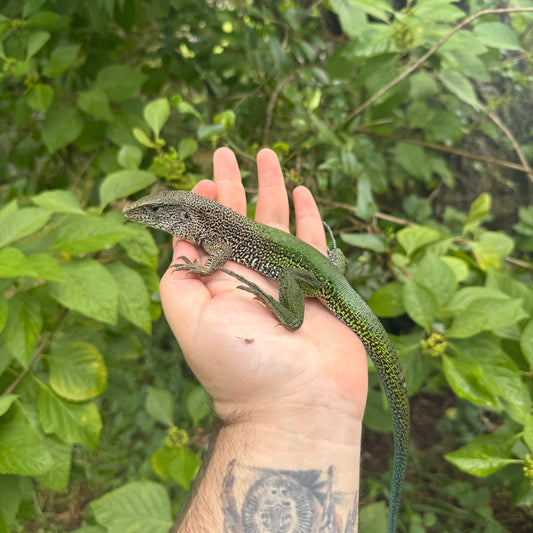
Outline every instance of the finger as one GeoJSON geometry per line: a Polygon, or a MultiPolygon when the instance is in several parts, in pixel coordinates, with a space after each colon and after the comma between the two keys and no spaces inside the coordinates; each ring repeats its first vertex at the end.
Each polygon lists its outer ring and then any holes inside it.
{"type": "Polygon", "coordinates": [[[325,255],[327,255],[327,249],[326,240],[323,223],[316,203],[310,191],[306,187],[300,186],[293,191],[293,197],[295,209],[296,227],[296,236],[319,250],[325,255]]]}
{"type": "Polygon", "coordinates": [[[205,179],[200,181],[193,187],[192,192],[213,200],[215,200],[217,191],[216,185],[210,180],[205,179]]]}
{"type": "Polygon", "coordinates": [[[228,148],[221,148],[216,150],[213,157],[214,177],[214,181],[216,185],[217,196],[216,200],[226,206],[243,215],[246,215],[246,198],[237,161],[233,151],[228,148]]]}
{"type": "Polygon", "coordinates": [[[277,155],[272,150],[264,149],[257,154],[258,176],[259,189],[255,217],[257,221],[285,231],[289,231],[289,204],[283,176],[280,164],[277,155]]]}

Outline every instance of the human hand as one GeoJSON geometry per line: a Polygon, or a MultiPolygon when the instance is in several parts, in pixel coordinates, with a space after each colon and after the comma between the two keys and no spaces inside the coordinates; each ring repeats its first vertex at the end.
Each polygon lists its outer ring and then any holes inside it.
{"type": "MultiPolygon", "coordinates": [[[[169,268],[161,280],[160,293],[165,315],[191,368],[213,399],[216,412],[226,423],[245,420],[279,423],[282,418],[293,423],[324,415],[332,419],[347,418],[359,424],[363,415],[367,389],[367,371],[365,350],[356,335],[316,299],[306,299],[304,324],[296,331],[291,331],[280,325],[272,312],[246,292],[237,288],[238,281],[222,272],[203,278],[169,268]]],[[[257,157],[259,186],[256,221],[289,232],[289,204],[280,166],[274,151],[262,150],[257,157]]],[[[214,181],[202,181],[195,187],[194,192],[213,199],[242,214],[246,215],[246,199],[236,159],[231,149],[223,148],[214,153],[214,181]]],[[[326,254],[326,242],[320,214],[310,192],[304,186],[294,189],[296,236],[326,254]]],[[[278,283],[242,265],[231,263],[226,266],[255,283],[277,298],[278,283]]],[[[185,241],[176,241],[173,264],[180,261],[179,255],[205,262],[206,254],[185,241]]]]}

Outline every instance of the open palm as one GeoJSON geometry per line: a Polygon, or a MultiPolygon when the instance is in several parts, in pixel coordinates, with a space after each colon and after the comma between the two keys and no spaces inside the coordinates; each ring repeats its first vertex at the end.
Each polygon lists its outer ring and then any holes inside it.
{"type": "MultiPolygon", "coordinates": [[[[357,336],[315,299],[307,299],[303,327],[293,332],[280,325],[274,315],[248,293],[237,288],[239,282],[222,272],[204,278],[177,271],[170,267],[161,280],[160,292],[165,314],[191,368],[213,399],[217,414],[226,421],[244,417],[266,419],[284,415],[297,414],[309,408],[324,408],[360,420],[363,414],[367,387],[367,372],[365,351],[357,336]]],[[[267,149],[258,154],[259,191],[256,214],[257,221],[285,231],[289,231],[289,207],[281,170],[276,155],[267,149]]],[[[246,214],[246,198],[235,156],[229,149],[219,149],[214,155],[214,182],[204,181],[195,186],[195,192],[213,199],[242,214],[246,214]]],[[[310,192],[304,186],[294,190],[297,236],[325,253],[326,245],[321,218],[310,192]]],[[[235,271],[277,297],[277,283],[248,268],[230,262],[226,267],[235,271]]],[[[204,252],[181,240],[175,245],[175,259],[183,255],[193,260],[198,257],[204,262],[204,252]]]]}

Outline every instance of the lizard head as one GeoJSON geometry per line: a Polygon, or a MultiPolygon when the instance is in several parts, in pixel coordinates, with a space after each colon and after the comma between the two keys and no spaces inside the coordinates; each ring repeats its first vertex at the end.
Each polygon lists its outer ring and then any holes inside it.
{"type": "Polygon", "coordinates": [[[200,212],[197,206],[202,205],[198,201],[201,197],[189,191],[177,190],[173,191],[166,191],[147,196],[126,206],[122,211],[125,218],[169,233],[178,238],[187,240],[197,244],[203,237],[202,232],[203,226],[200,212]]]}

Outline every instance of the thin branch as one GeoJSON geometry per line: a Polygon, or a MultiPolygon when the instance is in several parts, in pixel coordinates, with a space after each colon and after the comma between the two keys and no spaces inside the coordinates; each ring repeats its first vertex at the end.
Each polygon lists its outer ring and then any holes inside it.
{"type": "MultiPolygon", "coordinates": [[[[429,148],[435,150],[453,154],[470,159],[477,160],[496,165],[520,171],[526,173],[530,172],[529,168],[519,164],[496,158],[479,154],[456,148],[436,143],[409,138],[403,138],[395,136],[389,136],[390,139],[429,148]]],[[[358,131],[362,131],[370,135],[376,134],[363,128],[358,128],[358,131]]]]}
{"type": "Polygon", "coordinates": [[[368,99],[359,106],[346,117],[345,123],[350,121],[392,88],[416,70],[441,47],[456,33],[465,26],[477,18],[484,15],[491,14],[497,14],[517,12],[533,12],[533,7],[529,8],[526,7],[509,8],[491,9],[483,10],[469,16],[456,26],[446,35],[442,38],[431,48],[409,67],[403,71],[395,78],[390,82],[384,86],[368,99]]]}
{"type": "Polygon", "coordinates": [[[291,81],[294,77],[294,73],[292,73],[279,80],[274,89],[269,100],[265,116],[265,122],[263,130],[263,136],[262,140],[265,147],[267,145],[268,137],[268,133],[271,127],[274,108],[277,101],[280,93],[285,85],[291,81]]]}

